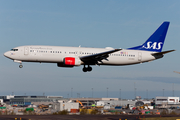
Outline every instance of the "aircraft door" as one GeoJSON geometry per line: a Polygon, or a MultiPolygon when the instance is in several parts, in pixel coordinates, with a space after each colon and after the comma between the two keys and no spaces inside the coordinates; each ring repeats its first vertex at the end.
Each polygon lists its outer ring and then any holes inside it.
{"type": "Polygon", "coordinates": [[[142,61],[142,53],[140,52],[138,52],[138,61],[142,61]]]}
{"type": "Polygon", "coordinates": [[[28,47],[24,47],[24,55],[28,55],[29,53],[29,48],[28,47]]]}

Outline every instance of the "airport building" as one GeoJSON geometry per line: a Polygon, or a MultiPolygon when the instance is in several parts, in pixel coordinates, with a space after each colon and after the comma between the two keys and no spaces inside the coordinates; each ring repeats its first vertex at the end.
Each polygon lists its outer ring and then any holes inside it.
{"type": "Polygon", "coordinates": [[[98,101],[104,100],[102,101],[106,100],[107,101],[117,101],[120,99],[116,98],[71,98],[69,99],[73,102],[77,102],[77,100],[81,102],[83,105],[87,105],[88,106],[94,104],[98,101]]]}
{"type": "Polygon", "coordinates": [[[51,104],[55,102],[63,101],[68,102],[66,101],[70,101],[74,103],[79,102],[79,103],[84,105],[85,106],[92,106],[90,105],[95,104],[99,101],[117,101],[120,99],[116,98],[71,98],[67,99],[69,98],[64,98],[61,96],[18,96],[9,95],[5,96],[0,96],[0,99],[3,99],[4,102],[11,105],[17,104],[15,105],[29,105],[34,104],[32,105],[47,104],[51,104]]]}
{"type": "Polygon", "coordinates": [[[180,105],[179,101],[179,97],[156,97],[154,101],[152,100],[141,100],[143,99],[135,100],[124,100],[116,98],[64,98],[61,96],[18,96],[8,95],[6,96],[0,96],[0,99],[4,101],[2,102],[12,105],[32,105],[30,104],[37,105],[44,104],[46,105],[55,103],[60,101],[64,101],[64,103],[68,102],[75,103],[79,103],[79,105],[84,106],[90,106],[94,104],[95,104],[98,106],[104,106],[108,105],[113,106],[125,106],[129,105],[138,106],[142,106],[146,104],[147,105],[152,106],[157,105],[155,106],[172,105],[180,105]]]}
{"type": "Polygon", "coordinates": [[[58,102],[60,100],[68,100],[66,99],[61,96],[13,96],[9,95],[11,96],[0,96],[0,99],[3,99],[4,102],[12,105],[16,104],[17,105],[27,105],[36,104],[49,103],[49,104],[54,102],[58,102]]]}
{"type": "Polygon", "coordinates": [[[68,110],[68,112],[70,112],[72,108],[73,109],[77,109],[75,110],[79,109],[79,103],[70,103],[68,102],[64,103],[64,101],[62,102],[57,102],[53,103],[53,108],[55,111],[56,112],[64,110],[68,110]]]}
{"type": "Polygon", "coordinates": [[[161,105],[165,104],[169,105],[180,104],[179,101],[179,97],[156,97],[155,102],[156,105],[161,105]]]}

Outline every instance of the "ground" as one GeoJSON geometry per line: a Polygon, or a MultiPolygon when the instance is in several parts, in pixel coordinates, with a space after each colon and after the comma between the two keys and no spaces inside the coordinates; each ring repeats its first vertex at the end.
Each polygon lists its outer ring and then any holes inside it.
{"type": "MultiPolygon", "coordinates": [[[[21,115],[23,116],[19,115],[1,115],[0,118],[0,120],[126,120],[124,119],[131,120],[140,120],[139,118],[143,118],[158,117],[169,117],[167,118],[171,117],[175,117],[180,119],[180,115],[174,115],[176,116],[168,115],[161,116],[159,115],[21,115]],[[18,119],[15,119],[16,118],[18,119]]],[[[142,120],[144,119],[140,119],[142,120]]]]}

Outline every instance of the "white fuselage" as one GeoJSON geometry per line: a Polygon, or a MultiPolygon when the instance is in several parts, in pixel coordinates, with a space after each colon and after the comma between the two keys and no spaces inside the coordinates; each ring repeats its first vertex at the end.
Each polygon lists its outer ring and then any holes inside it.
{"type": "MultiPolygon", "coordinates": [[[[72,57],[79,58],[79,57],[91,55],[96,54],[103,52],[105,52],[111,50],[111,48],[94,48],[76,47],[72,47],[54,46],[20,46],[13,49],[17,51],[9,51],[3,54],[7,57],[15,61],[16,62],[37,62],[56,63],[63,63],[63,59],[66,57],[72,57]]],[[[109,56],[107,59],[103,59],[102,62],[98,63],[101,65],[117,65],[115,66],[122,65],[128,65],[141,63],[151,61],[156,59],[158,59],[151,55],[153,52],[147,51],[122,49],[120,51],[109,54],[109,56]]],[[[81,64],[84,64],[82,61],[81,64]]]]}

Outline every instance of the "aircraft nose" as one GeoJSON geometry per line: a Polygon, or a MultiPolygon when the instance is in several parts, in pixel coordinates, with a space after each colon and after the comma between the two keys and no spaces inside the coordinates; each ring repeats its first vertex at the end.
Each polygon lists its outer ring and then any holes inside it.
{"type": "Polygon", "coordinates": [[[5,57],[9,57],[9,52],[5,52],[4,55],[5,57]]]}

